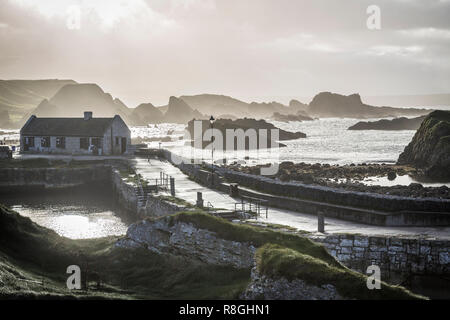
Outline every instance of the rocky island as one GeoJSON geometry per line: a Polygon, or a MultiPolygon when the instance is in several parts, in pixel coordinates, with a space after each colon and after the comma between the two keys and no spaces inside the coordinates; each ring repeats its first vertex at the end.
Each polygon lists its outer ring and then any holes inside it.
{"type": "Polygon", "coordinates": [[[391,120],[385,119],[377,120],[379,121],[367,122],[361,121],[352,126],[349,127],[348,130],[417,130],[426,116],[419,116],[421,117],[409,118],[404,117],[396,118],[391,120]]]}
{"type": "MultiPolygon", "coordinates": [[[[280,129],[269,123],[264,120],[258,120],[245,118],[236,120],[224,119],[219,119],[214,122],[214,129],[221,131],[223,138],[223,142],[222,146],[226,148],[226,131],[231,129],[234,133],[237,130],[242,130],[245,132],[248,130],[255,130],[257,137],[257,146],[260,147],[260,141],[259,130],[266,130],[267,134],[267,147],[281,147],[285,145],[279,143],[271,134],[271,130],[278,129],[279,135],[278,140],[281,141],[298,139],[302,138],[306,138],[306,134],[299,132],[291,132],[280,129]]],[[[188,122],[187,130],[192,138],[195,137],[194,132],[194,119],[188,122]]],[[[202,137],[206,130],[211,129],[211,123],[207,120],[202,120],[202,137]]],[[[247,150],[253,147],[246,137],[244,148],[247,150]]],[[[211,141],[202,141],[202,147],[204,148],[211,144],[211,141]]],[[[239,150],[240,147],[235,141],[234,146],[235,150],[239,150]]],[[[192,143],[195,146],[194,140],[192,143]]]]}
{"type": "Polygon", "coordinates": [[[377,107],[365,104],[362,100],[360,94],[354,94],[346,96],[344,95],[328,92],[321,92],[314,97],[306,110],[307,113],[312,116],[321,118],[325,117],[356,118],[356,119],[389,117],[402,116],[420,116],[429,113],[430,111],[426,109],[407,108],[383,107],[377,107]]]}

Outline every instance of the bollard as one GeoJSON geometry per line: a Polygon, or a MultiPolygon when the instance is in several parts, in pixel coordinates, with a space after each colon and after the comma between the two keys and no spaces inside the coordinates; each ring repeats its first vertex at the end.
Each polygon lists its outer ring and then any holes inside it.
{"type": "Polygon", "coordinates": [[[318,212],[318,232],[324,233],[325,231],[325,225],[323,212],[319,211],[321,212],[318,212]]]}
{"type": "Polygon", "coordinates": [[[197,192],[197,197],[196,206],[200,208],[203,208],[204,200],[203,202],[202,196],[202,192],[197,192]]]}
{"type": "Polygon", "coordinates": [[[170,191],[172,196],[175,196],[175,179],[172,177],[170,177],[170,191]]]}
{"type": "Polygon", "coordinates": [[[230,186],[229,192],[230,190],[230,196],[234,198],[239,197],[239,185],[236,183],[230,183],[229,188],[230,186]]]}

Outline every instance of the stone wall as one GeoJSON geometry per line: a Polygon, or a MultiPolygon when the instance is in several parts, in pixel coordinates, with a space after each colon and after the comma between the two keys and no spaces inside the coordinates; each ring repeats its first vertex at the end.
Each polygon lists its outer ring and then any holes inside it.
{"type": "Polygon", "coordinates": [[[330,253],[345,265],[354,270],[365,273],[368,266],[374,264],[379,266],[383,275],[389,278],[399,274],[405,275],[415,274],[450,275],[450,258],[449,253],[450,241],[446,240],[433,240],[393,237],[367,236],[348,234],[317,235],[309,236],[313,241],[323,243],[330,253]]]}
{"type": "Polygon", "coordinates": [[[173,203],[154,195],[149,194],[147,199],[147,203],[144,209],[142,214],[146,217],[158,217],[170,215],[178,212],[186,210],[186,208],[173,203]]]}
{"type": "MultiPolygon", "coordinates": [[[[222,183],[225,179],[229,182],[238,183],[241,187],[241,195],[268,200],[268,205],[315,215],[319,211],[323,212],[324,216],[373,225],[390,226],[448,226],[450,222],[450,200],[429,198],[412,198],[342,190],[341,189],[290,182],[283,182],[266,177],[242,173],[215,166],[214,168],[216,173],[213,180],[215,188],[228,192],[228,184],[222,183]],[[242,186],[249,188],[245,190],[242,186]]],[[[181,158],[173,154],[169,151],[156,149],[152,154],[165,158],[193,179],[204,185],[211,185],[211,173],[196,164],[191,164],[189,159],[181,158]]],[[[208,163],[205,167],[212,167],[208,163]]]]}
{"type": "Polygon", "coordinates": [[[304,280],[297,279],[290,281],[284,278],[278,278],[276,279],[260,274],[255,266],[251,273],[251,282],[242,295],[240,299],[251,300],[322,300],[341,300],[346,299],[338,293],[335,287],[330,284],[326,284],[319,287],[314,285],[308,284],[304,280]]]}
{"type": "Polygon", "coordinates": [[[104,182],[109,183],[111,176],[111,167],[108,165],[93,165],[89,167],[47,168],[0,168],[0,190],[4,191],[21,189],[44,188],[50,189],[53,188],[62,188],[71,187],[94,183],[104,182]]]}
{"type": "Polygon", "coordinates": [[[228,180],[253,189],[273,194],[309,200],[326,202],[339,205],[351,206],[391,212],[396,211],[416,211],[439,212],[450,212],[450,200],[446,199],[420,198],[413,198],[389,195],[384,195],[373,193],[358,192],[345,190],[323,186],[311,185],[295,182],[283,182],[262,176],[252,175],[221,168],[215,169],[219,172],[228,180]]]}
{"type": "Polygon", "coordinates": [[[136,216],[138,216],[138,201],[136,191],[136,186],[133,184],[128,182],[123,178],[118,170],[113,168],[111,171],[113,192],[115,196],[117,202],[118,201],[119,205],[136,216]]]}

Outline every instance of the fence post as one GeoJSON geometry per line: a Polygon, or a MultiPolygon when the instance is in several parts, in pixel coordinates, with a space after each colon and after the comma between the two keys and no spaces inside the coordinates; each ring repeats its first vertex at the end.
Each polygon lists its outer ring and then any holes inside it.
{"type": "Polygon", "coordinates": [[[170,178],[170,191],[172,196],[175,196],[175,178],[171,177],[170,178]]]}
{"type": "Polygon", "coordinates": [[[323,212],[319,211],[318,214],[318,232],[324,233],[325,231],[325,225],[323,212]]]}
{"type": "Polygon", "coordinates": [[[197,197],[196,206],[200,208],[203,208],[204,200],[203,202],[202,196],[202,192],[197,192],[197,197]]]}

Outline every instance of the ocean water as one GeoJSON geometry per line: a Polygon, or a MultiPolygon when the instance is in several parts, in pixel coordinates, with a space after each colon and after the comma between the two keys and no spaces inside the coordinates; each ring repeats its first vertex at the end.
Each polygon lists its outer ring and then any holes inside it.
{"type": "MultiPolygon", "coordinates": [[[[287,147],[276,149],[272,149],[244,152],[223,152],[215,149],[214,160],[227,159],[227,161],[239,161],[247,165],[263,163],[270,163],[286,161],[313,163],[345,164],[366,162],[373,163],[395,163],[399,155],[411,140],[416,130],[388,131],[369,130],[363,131],[355,131],[346,129],[360,120],[356,119],[348,119],[328,118],[313,121],[295,122],[272,122],[275,126],[288,131],[300,131],[307,134],[307,138],[281,142],[287,147]]],[[[211,150],[198,150],[186,145],[184,140],[179,140],[184,134],[185,125],[166,123],[165,124],[151,125],[144,127],[131,127],[132,137],[140,137],[145,138],[170,136],[174,141],[161,143],[161,147],[170,149],[177,154],[187,157],[193,157],[211,162],[211,150]]],[[[0,129],[0,140],[19,139],[18,131],[0,129]]],[[[160,142],[150,142],[148,146],[158,148],[160,142]]],[[[375,121],[379,119],[371,119],[368,121],[375,121]]]]}
{"type": "MultiPolygon", "coordinates": [[[[360,131],[347,130],[347,128],[359,121],[358,119],[346,119],[328,118],[319,120],[300,122],[272,122],[275,126],[288,131],[300,131],[306,134],[307,138],[281,142],[287,147],[272,149],[243,152],[223,152],[215,149],[213,161],[217,162],[225,158],[229,161],[239,161],[246,165],[287,161],[311,163],[347,164],[354,163],[395,163],[398,157],[415,134],[415,130],[389,131],[378,131],[374,130],[360,131]]],[[[186,145],[184,140],[177,140],[183,135],[184,125],[170,124],[162,124],[157,126],[132,128],[132,137],[166,136],[169,130],[175,130],[171,136],[174,141],[161,143],[161,147],[170,149],[177,154],[187,157],[194,157],[208,162],[212,160],[211,150],[199,150],[186,145]]],[[[159,147],[158,141],[147,144],[151,147],[159,147]]],[[[374,121],[379,119],[370,119],[374,121]]]]}

